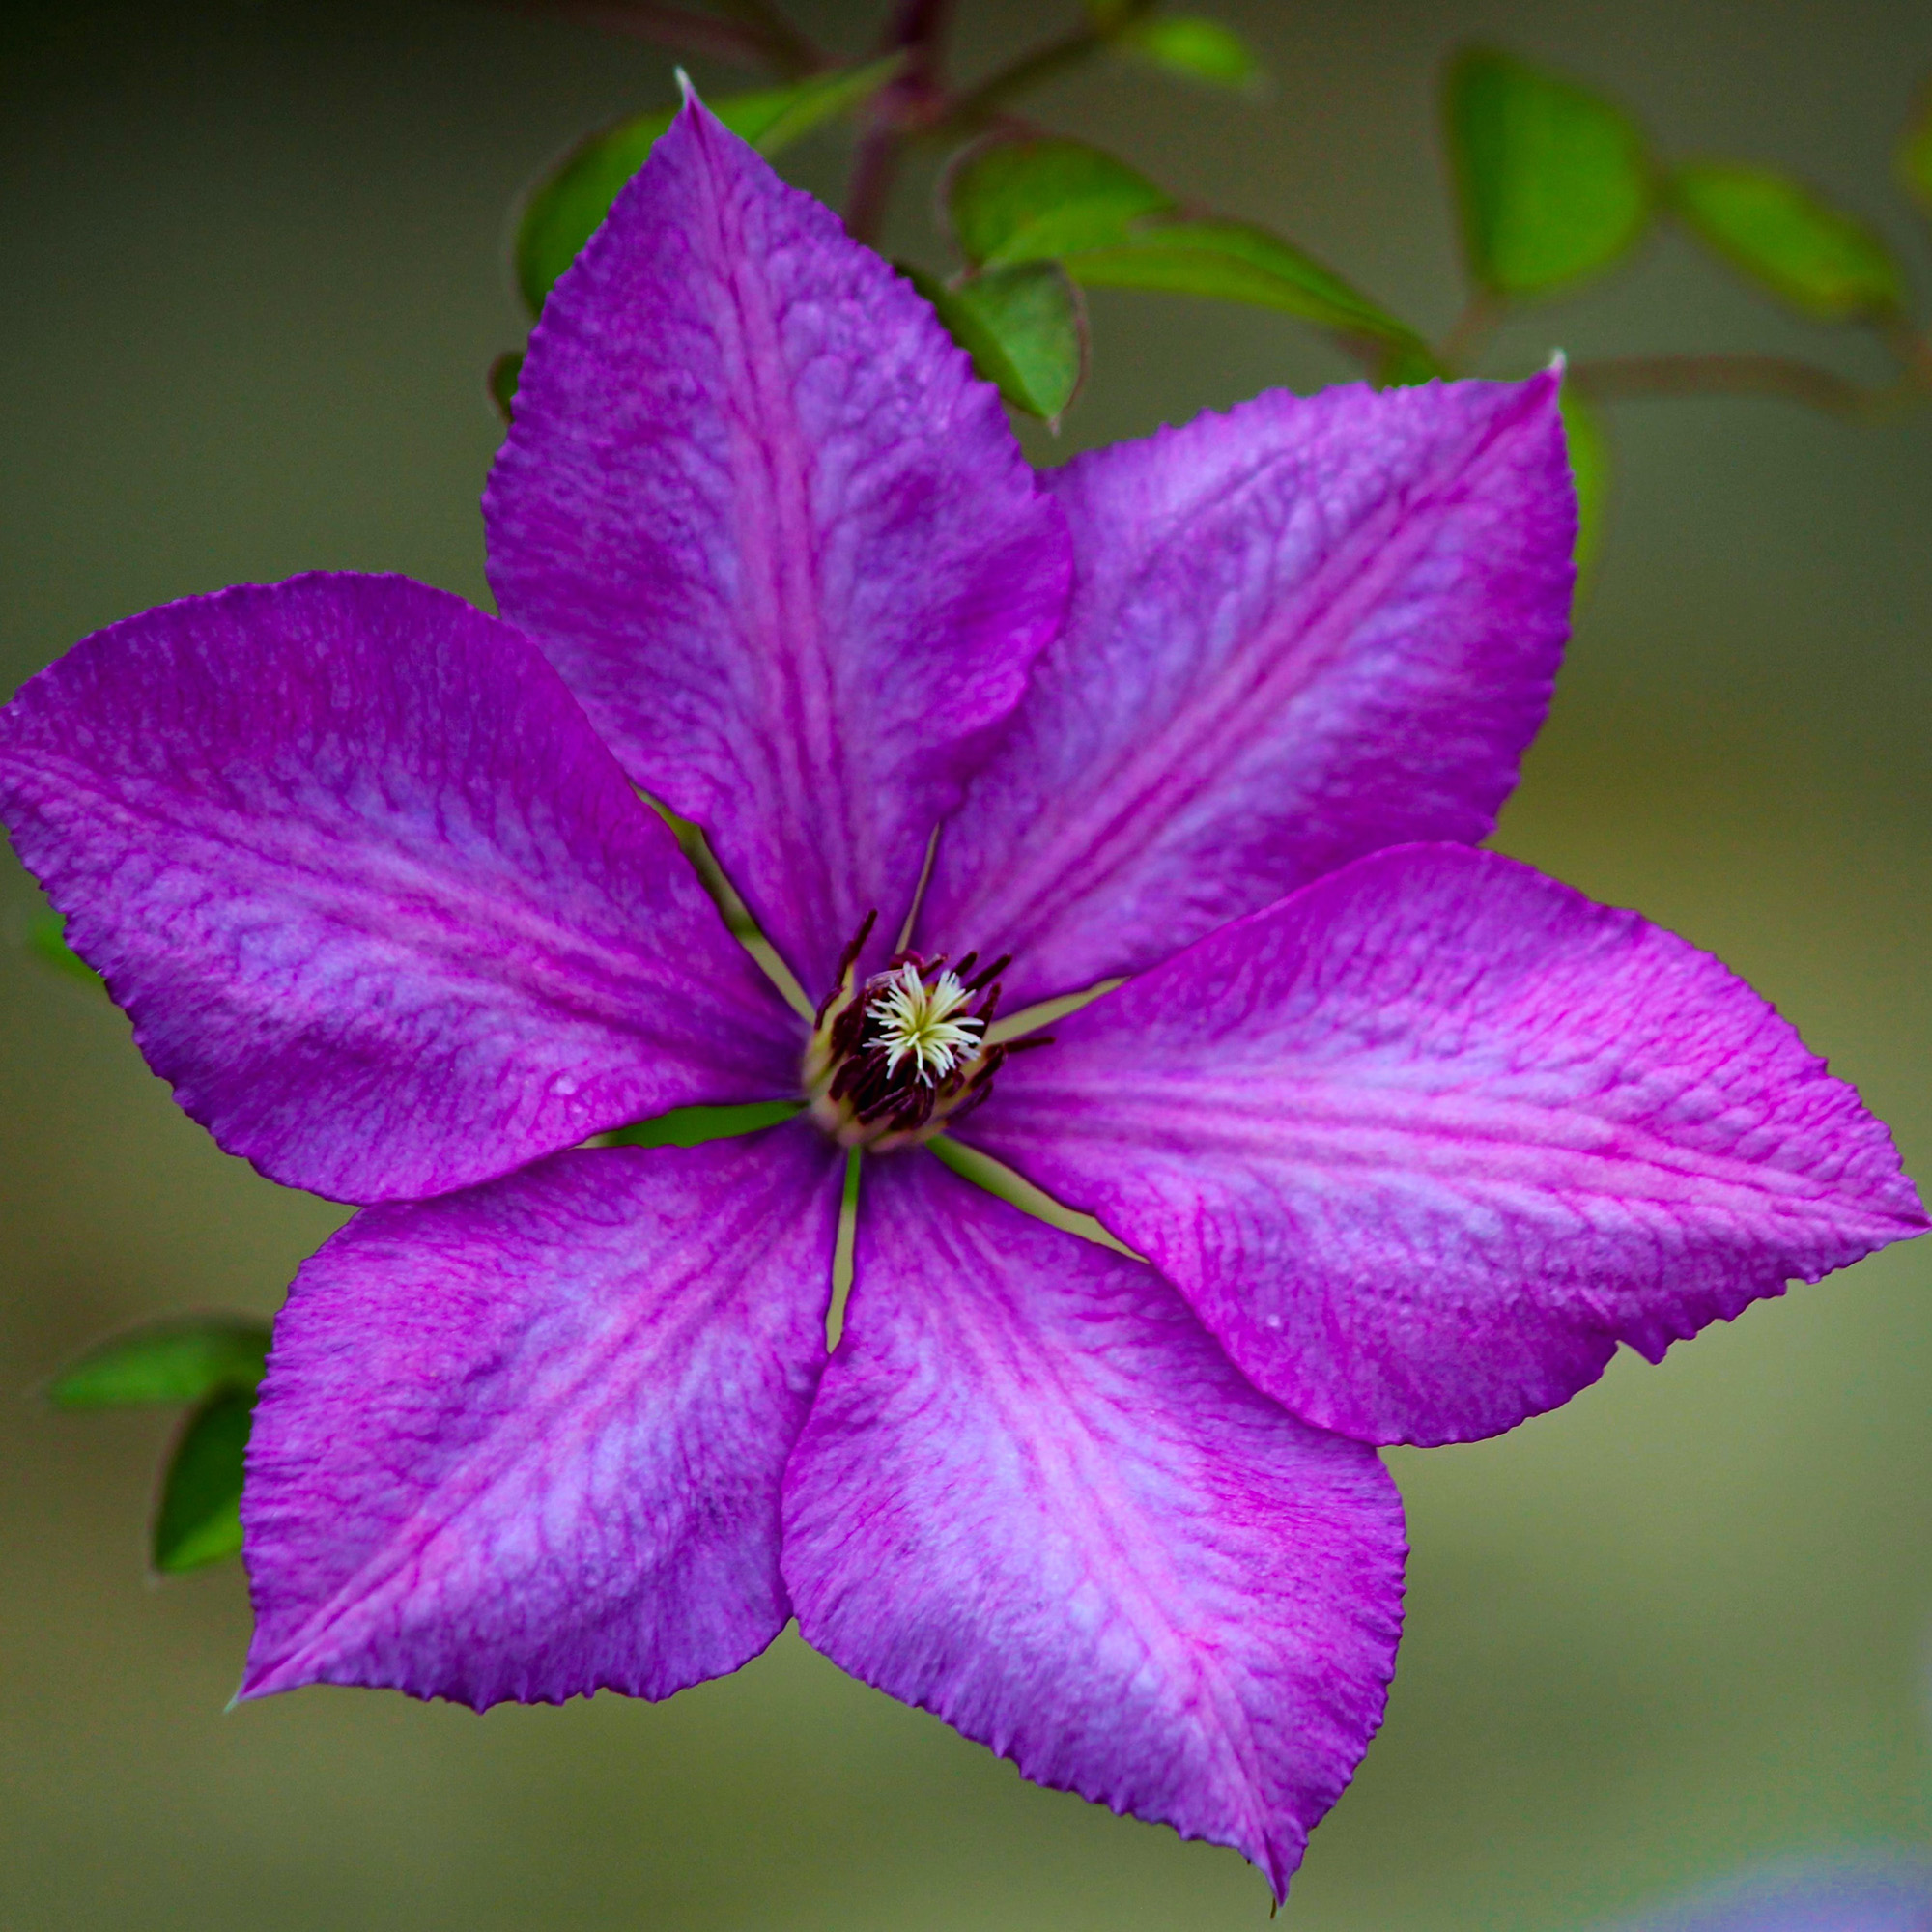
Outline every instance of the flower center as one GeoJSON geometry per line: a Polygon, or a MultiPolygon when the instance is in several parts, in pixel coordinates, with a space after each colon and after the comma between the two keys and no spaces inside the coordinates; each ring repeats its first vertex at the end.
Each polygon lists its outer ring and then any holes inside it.
{"type": "Polygon", "coordinates": [[[976,953],[949,968],[943,956],[928,959],[915,952],[896,953],[884,970],[855,984],[854,967],[871,924],[870,919],[847,951],[837,985],[818,1011],[803,1073],[813,1120],[841,1145],[883,1151],[926,1139],[985,1096],[1007,1049],[986,1043],[1006,959],[976,973],[976,953]]]}

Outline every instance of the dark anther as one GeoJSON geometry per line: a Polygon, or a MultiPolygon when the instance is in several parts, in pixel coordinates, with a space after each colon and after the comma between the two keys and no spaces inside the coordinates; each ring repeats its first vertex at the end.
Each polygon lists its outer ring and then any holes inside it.
{"type": "Polygon", "coordinates": [[[1049,1033],[1031,1035],[1004,1043],[999,1051],[1008,1056],[1053,1044],[1056,1037],[1049,1033]]]}
{"type": "Polygon", "coordinates": [[[814,1015],[814,1028],[823,1026],[828,1011],[844,988],[847,978],[855,967],[878,917],[877,909],[873,908],[867,914],[860,927],[841,954],[831,987],[814,1015]]]}
{"type": "MultiPolygon", "coordinates": [[[[965,990],[970,994],[976,994],[990,982],[997,980],[1011,962],[1011,954],[1002,954],[973,980],[965,981],[965,990]]],[[[968,966],[977,958],[977,954],[969,954],[957,969],[963,980],[968,966]]]]}

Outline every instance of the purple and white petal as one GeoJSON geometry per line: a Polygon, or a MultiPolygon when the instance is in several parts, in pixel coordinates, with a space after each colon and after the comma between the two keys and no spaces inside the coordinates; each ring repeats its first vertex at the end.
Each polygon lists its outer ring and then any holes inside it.
{"type": "Polygon", "coordinates": [[[1209,931],[1375,848],[1415,838],[1482,839],[1516,781],[1520,756],[1543,720],[1567,630],[1576,512],[1551,375],[1517,385],[1471,382],[1375,392],[1356,384],[1304,399],[1278,391],[1147,440],[1094,451],[1048,474],[1073,531],[1076,587],[1065,632],[1041,657],[1012,728],[944,831],[920,929],[925,948],[1013,952],[1008,996],[1027,1002],[1145,968],[1209,931]]]}
{"type": "Polygon", "coordinates": [[[862,917],[876,906],[888,936],[908,908],[932,831],[1023,690],[1031,662],[1062,618],[1069,568],[1063,516],[1023,461],[999,401],[909,285],[695,102],[686,108],[547,302],[520,380],[515,420],[485,495],[491,580],[505,616],[538,638],[636,781],[709,829],[725,867],[768,933],[816,998],[862,917]]]}
{"type": "Polygon", "coordinates": [[[251,1697],[317,1682],[387,1687],[484,1707],[502,1700],[555,1702],[607,1688],[654,1699],[736,1668],[770,1643],[791,1612],[779,1569],[780,1482],[821,1369],[842,1162],[810,1129],[790,1127],[694,1149],[575,1151],[488,1186],[438,1201],[366,1209],[303,1266],[278,1322],[250,1442],[242,1518],[257,1625],[242,1693],[251,1697]]]}
{"type": "Polygon", "coordinates": [[[349,1201],[419,1196],[476,1182],[613,1125],[680,1104],[765,1099],[795,1088],[800,1030],[724,924],[658,818],[639,801],[554,672],[527,640],[454,597],[400,578],[318,575],[177,602],[96,633],[26,686],[0,716],[0,810],[20,855],[69,920],[68,937],[133,1018],[136,1042],[189,1114],[275,1179],[349,1201]]]}
{"type": "Polygon", "coordinates": [[[1056,1026],[1056,1044],[1015,1059],[964,1134],[1072,1207],[1090,1211],[1176,1283],[1253,1381],[1307,1419],[1366,1440],[1432,1443],[1486,1436],[1560,1404],[1599,1376],[1621,1341],[1656,1361],[1673,1341],[1927,1227],[1887,1132],[1773,1009],[1715,959],[1629,912],[1607,909],[1505,857],[1452,846],[1410,846],[1373,856],[1209,938],[1056,1026]]]}
{"type": "Polygon", "coordinates": [[[806,1639],[846,1669],[1014,1760],[1026,1777],[1242,1852],[1283,1895],[1310,1830],[1341,1794],[1380,1719],[1399,1633],[1404,1544],[1400,1499],[1373,1451],[1292,1419],[1238,1376],[1172,1290],[1147,1267],[1028,1218],[918,1153],[869,1163],[862,1192],[855,1279],[845,1330],[785,1479],[784,1572],[806,1639]]]}

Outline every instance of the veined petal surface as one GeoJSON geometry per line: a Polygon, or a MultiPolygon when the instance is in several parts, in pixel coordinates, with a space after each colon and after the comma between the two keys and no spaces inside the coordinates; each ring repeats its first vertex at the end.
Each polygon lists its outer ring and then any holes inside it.
{"type": "Polygon", "coordinates": [[[1354,384],[1304,399],[1278,391],[1146,440],[1092,451],[1046,476],[1068,514],[1077,568],[1066,629],[1042,656],[1013,724],[943,832],[919,930],[925,949],[1013,952],[1009,1002],[1054,996],[1149,966],[1200,936],[1373,849],[1402,840],[1485,838],[1545,712],[1568,626],[1576,511],[1551,375],[1520,384],[1469,382],[1376,391],[1354,384]]]}
{"type": "Polygon", "coordinates": [[[398,578],[320,575],[180,601],[98,632],[27,685],[0,716],[0,810],[22,859],[69,919],[68,938],[132,1017],[137,1044],[190,1115],[277,1180],[350,1201],[426,1195],[486,1179],[603,1129],[683,1103],[768,1098],[795,1085],[798,1030],[542,656],[526,639],[448,594],[398,578]]]}
{"type": "Polygon", "coordinates": [[[1340,1795],[1380,1719],[1398,1635],[1404,1545],[1400,1500],[1373,1451],[1296,1422],[1243,1380],[1167,1284],[1144,1266],[1023,1216],[920,1153],[869,1163],[862,1190],[855,1281],[844,1333],[786,1475],[784,1570],[806,1639],[848,1670],[1014,1760],[1025,1776],[1243,1852],[1282,1896],[1312,1827],[1340,1795]]]}
{"type": "Polygon", "coordinates": [[[686,108],[548,300],[522,373],[513,425],[485,496],[492,582],[505,616],[538,638],[637,781],[707,828],[733,883],[814,998],[829,987],[841,948],[873,907],[887,943],[909,905],[933,829],[1024,688],[1030,663],[1061,619],[1069,569],[1063,517],[1023,460],[998,400],[908,283],[695,103],[686,108]]]}
{"type": "Polygon", "coordinates": [[[368,1208],[305,1264],[277,1324],[248,1456],[242,1512],[257,1627],[242,1694],[251,1697],[314,1682],[387,1687],[484,1707],[505,1699],[555,1702],[605,1688],[652,1698],[734,1669],[771,1642],[790,1613],[779,1570],[780,1482],[820,1370],[841,1177],[836,1151],[810,1130],[793,1126],[695,1149],[573,1151],[493,1184],[438,1201],[368,1208]]]}
{"type": "Polygon", "coordinates": [[[1307,1419],[1366,1440],[1432,1443],[1486,1436],[1560,1404],[1599,1376],[1621,1340],[1656,1361],[1676,1339],[1927,1226],[1885,1129],[1768,1005],[1712,957],[1632,913],[1605,908],[1507,858],[1453,846],[1409,846],[1370,857],[1203,941],[1055,1027],[1056,1044],[1009,1062],[993,1097],[962,1132],[1070,1206],[1090,1211],[1176,1283],[1254,1382],[1307,1419]]]}

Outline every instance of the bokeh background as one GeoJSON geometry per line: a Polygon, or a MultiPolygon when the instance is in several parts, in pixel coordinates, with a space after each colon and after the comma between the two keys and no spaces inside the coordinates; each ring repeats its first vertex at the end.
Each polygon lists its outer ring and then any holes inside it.
{"type": "MultiPolygon", "coordinates": [[[[217,1305],[267,1311],[339,1210],[262,1181],[177,1115],[105,1003],[20,954],[33,886],[0,860],[0,1925],[234,1928],[1215,1928],[1265,1920],[1265,1889],[1236,1858],[1022,1784],[1009,1765],[841,1676],[789,1636],[739,1676],[656,1707],[617,1700],[475,1716],[381,1693],[312,1690],[226,1716],[249,1624],[239,1566],[150,1587],[142,1538],[164,1416],[49,1414],[34,1385],[99,1334],[148,1313],[217,1305]]],[[[14,4],[1,10],[0,690],[101,623],[170,597],[317,566],[397,569],[485,600],[477,495],[498,436],[481,372],[523,332],[504,269],[505,212],[518,186],[592,124],[669,98],[668,59],[651,48],[487,4],[14,4]]],[[[1286,1915],[1299,1932],[1526,1932],[1609,1923],[1762,1860],[1929,1843],[1926,1676],[1932,1623],[1932,1247],[1891,1253],[1679,1348],[1660,1370],[1628,1358],[1570,1407],[1489,1444],[1394,1458],[1412,1519],[1411,1623],[1385,1731],[1313,1849],[1286,1915]]],[[[1623,405],[1613,527],[1561,688],[1500,843],[1602,898],[1637,907],[1717,952],[1767,991],[1896,1127],[1909,1166],[1932,1176],[1932,414],[1857,430],[1771,402],[1623,405]]],[[[1039,98],[1042,118],[1113,146],[1178,188],[1282,228],[1433,331],[1462,301],[1435,116],[1439,63],[1463,40],[1486,36],[1620,93],[1668,152],[1717,151],[1794,168],[1879,222],[1927,295],[1927,242],[1889,180],[1889,146],[1932,58],[1932,14],[1912,0],[1214,0],[1276,76],[1257,106],[1111,68],[1039,98]]],[[[1124,293],[1094,301],[1095,379],[1052,457],[1284,384],[1308,389],[1350,373],[1283,318],[1124,293]]],[[[1522,371],[1548,355],[1720,346],[1794,350],[1874,374],[1863,346],[1787,321],[1668,236],[1611,290],[1513,324],[1492,367],[1522,371]]],[[[982,64],[1073,13],[1040,0],[964,0],[966,60],[982,64]]],[[[872,10],[827,0],[800,13],[856,51],[872,10]]],[[[797,180],[837,190],[837,135],[786,160],[797,180]]],[[[938,259],[917,190],[893,240],[938,259]]]]}

